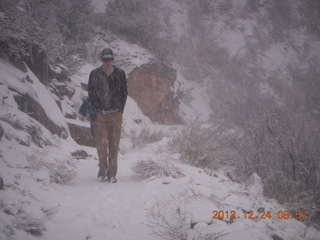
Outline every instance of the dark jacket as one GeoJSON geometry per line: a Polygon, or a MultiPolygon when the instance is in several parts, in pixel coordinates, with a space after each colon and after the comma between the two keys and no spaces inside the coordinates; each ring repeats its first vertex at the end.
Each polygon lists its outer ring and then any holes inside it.
{"type": "Polygon", "coordinates": [[[109,77],[105,72],[102,66],[92,70],[89,77],[88,88],[88,93],[90,102],[95,112],[110,111],[118,109],[123,113],[128,94],[127,89],[127,82],[125,73],[122,69],[115,67],[113,72],[109,77]]]}
{"type": "Polygon", "coordinates": [[[90,121],[90,125],[91,135],[93,136],[95,135],[94,130],[94,125],[95,117],[96,119],[95,113],[93,109],[89,100],[90,99],[84,99],[82,105],[80,106],[79,113],[83,116],[87,116],[89,114],[90,121]]]}

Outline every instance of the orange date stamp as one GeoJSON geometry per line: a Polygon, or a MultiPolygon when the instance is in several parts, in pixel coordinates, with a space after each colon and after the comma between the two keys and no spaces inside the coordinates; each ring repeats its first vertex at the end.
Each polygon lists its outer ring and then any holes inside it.
{"type": "Polygon", "coordinates": [[[241,211],[229,210],[225,211],[221,210],[215,210],[211,213],[213,213],[212,219],[224,220],[239,219],[270,219],[274,218],[281,219],[295,219],[300,220],[304,219],[308,217],[308,211],[304,211],[302,210],[291,212],[293,211],[284,210],[274,211],[276,212],[268,211],[245,211],[241,211]]]}

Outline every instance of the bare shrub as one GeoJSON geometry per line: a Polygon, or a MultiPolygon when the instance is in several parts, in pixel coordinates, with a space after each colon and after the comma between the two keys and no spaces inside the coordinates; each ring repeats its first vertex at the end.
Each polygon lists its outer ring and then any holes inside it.
{"type": "Polygon", "coordinates": [[[151,131],[150,129],[144,128],[138,133],[136,131],[132,131],[130,137],[131,142],[134,148],[141,147],[145,146],[146,144],[153,143],[159,141],[163,138],[163,133],[160,131],[151,131]]]}
{"type": "Polygon", "coordinates": [[[45,151],[41,151],[43,152],[35,152],[27,156],[28,166],[32,169],[39,170],[43,168],[47,168],[49,171],[50,181],[59,184],[65,184],[70,181],[76,176],[76,172],[74,164],[71,160],[68,160],[62,161],[54,159],[51,161],[46,160],[45,157],[46,156],[45,151]]]}
{"type": "Polygon", "coordinates": [[[162,1],[156,0],[151,1],[145,0],[138,0],[140,1],[131,0],[123,1],[117,0],[108,1],[108,5],[106,9],[106,14],[104,14],[102,21],[103,22],[102,27],[105,30],[110,31],[125,38],[130,42],[141,44],[144,47],[149,50],[157,56],[160,57],[168,54],[169,48],[168,50],[169,41],[172,42],[172,38],[166,37],[170,32],[169,21],[165,21],[166,25],[165,27],[161,17],[159,14],[159,9],[162,1]]]}
{"type": "Polygon", "coordinates": [[[161,204],[158,201],[152,208],[148,210],[147,215],[146,214],[148,221],[147,226],[149,227],[153,234],[167,240],[187,240],[188,236],[188,232],[190,224],[187,220],[187,213],[178,206],[173,206],[171,203],[161,204]]]}
{"type": "Polygon", "coordinates": [[[222,232],[218,232],[220,233],[207,233],[203,235],[202,233],[197,233],[195,237],[192,238],[192,240],[217,240],[224,235],[227,235],[222,232]]]}
{"type": "Polygon", "coordinates": [[[49,153],[47,151],[43,150],[41,151],[35,151],[27,155],[28,168],[36,170],[39,170],[44,167],[47,167],[48,163],[49,162],[46,162],[44,157],[41,156],[45,156],[49,153]]]}
{"type": "MultiPolygon", "coordinates": [[[[43,220],[39,219],[36,218],[29,213],[25,212],[21,206],[9,206],[11,207],[7,206],[1,199],[0,204],[0,210],[9,215],[15,217],[12,221],[13,225],[16,229],[20,229],[25,231],[33,235],[37,236],[41,236],[45,230],[46,230],[44,225],[43,220]]],[[[5,234],[9,237],[13,236],[14,235],[14,231],[12,227],[6,226],[4,230],[5,234]]]]}
{"type": "Polygon", "coordinates": [[[201,126],[200,122],[195,121],[185,126],[184,126],[180,133],[169,143],[169,147],[171,150],[180,154],[180,159],[184,162],[191,165],[199,167],[205,167],[210,164],[212,164],[215,160],[214,156],[218,146],[214,139],[215,131],[211,128],[205,128],[201,126]]]}
{"type": "Polygon", "coordinates": [[[41,219],[37,219],[31,215],[23,212],[18,214],[16,219],[14,222],[15,225],[17,229],[21,229],[31,234],[31,235],[40,236],[42,235],[45,230],[46,230],[43,222],[41,219]]]}
{"type": "Polygon", "coordinates": [[[50,181],[59,184],[65,184],[70,181],[76,176],[76,172],[73,166],[71,166],[69,162],[65,162],[61,161],[54,164],[51,164],[50,169],[50,181]]]}
{"type": "Polygon", "coordinates": [[[313,215],[317,214],[320,208],[319,193],[320,181],[319,177],[320,167],[319,162],[320,154],[319,141],[320,137],[317,125],[311,119],[307,119],[305,115],[301,116],[297,114],[289,119],[280,114],[272,113],[266,113],[249,122],[245,129],[245,134],[233,145],[238,152],[240,157],[236,167],[239,179],[245,179],[251,174],[255,172],[260,176],[264,185],[264,192],[266,196],[275,198],[281,203],[287,205],[290,209],[294,211],[298,209],[308,210],[311,215],[303,221],[315,222],[319,227],[319,221],[313,215]]]}
{"type": "Polygon", "coordinates": [[[0,229],[1,237],[2,237],[4,238],[0,240],[10,240],[14,239],[15,232],[14,231],[13,227],[9,224],[1,223],[0,225],[0,229]]]}
{"type": "Polygon", "coordinates": [[[300,210],[307,211],[307,217],[299,219],[308,225],[312,225],[313,224],[319,228],[320,228],[320,223],[319,214],[320,210],[319,208],[320,200],[316,200],[314,199],[319,199],[319,197],[314,195],[311,190],[306,190],[308,191],[303,191],[292,197],[291,201],[287,204],[289,210],[291,211],[292,215],[295,215],[297,210],[299,211],[300,210]]]}
{"type": "Polygon", "coordinates": [[[222,232],[214,233],[203,233],[197,230],[194,231],[191,227],[191,215],[187,212],[185,208],[180,207],[179,201],[167,201],[169,202],[162,203],[156,202],[152,208],[148,209],[146,216],[147,216],[148,221],[147,225],[153,234],[167,240],[185,240],[189,239],[196,240],[215,240],[224,235],[222,232]]]}
{"type": "Polygon", "coordinates": [[[133,172],[138,176],[144,179],[146,179],[153,176],[160,176],[160,177],[164,176],[168,177],[179,178],[185,176],[181,170],[173,165],[173,164],[166,161],[163,162],[150,160],[141,160],[134,164],[132,168],[133,172]]]}

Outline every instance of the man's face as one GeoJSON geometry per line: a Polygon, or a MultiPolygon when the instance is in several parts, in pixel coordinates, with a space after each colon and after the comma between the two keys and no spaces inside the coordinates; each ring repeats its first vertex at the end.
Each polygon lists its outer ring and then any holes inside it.
{"type": "Polygon", "coordinates": [[[103,61],[103,65],[105,68],[109,68],[112,67],[113,61],[114,60],[109,60],[107,61],[103,61]]]}
{"type": "Polygon", "coordinates": [[[104,62],[110,62],[111,61],[112,63],[113,59],[114,58],[102,58],[100,59],[104,62]]]}
{"type": "Polygon", "coordinates": [[[109,64],[107,65],[112,64],[113,60],[109,60],[107,61],[103,60],[104,65],[105,64],[109,64]]]}

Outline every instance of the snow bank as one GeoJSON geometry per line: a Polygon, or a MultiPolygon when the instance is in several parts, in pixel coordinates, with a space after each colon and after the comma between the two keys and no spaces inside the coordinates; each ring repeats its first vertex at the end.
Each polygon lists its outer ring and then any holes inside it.
{"type": "MultiPolygon", "coordinates": [[[[41,105],[47,116],[50,120],[61,128],[68,129],[66,122],[58,106],[52,97],[50,93],[42,83],[38,79],[28,67],[26,73],[19,70],[12,65],[7,62],[0,60],[0,70],[1,74],[0,79],[0,83],[7,87],[7,89],[4,87],[1,88],[2,91],[6,91],[8,94],[8,90],[17,92],[21,94],[26,94],[39,104],[41,105]]],[[[5,100],[8,105],[12,106],[16,106],[11,97],[5,100]]]]}

